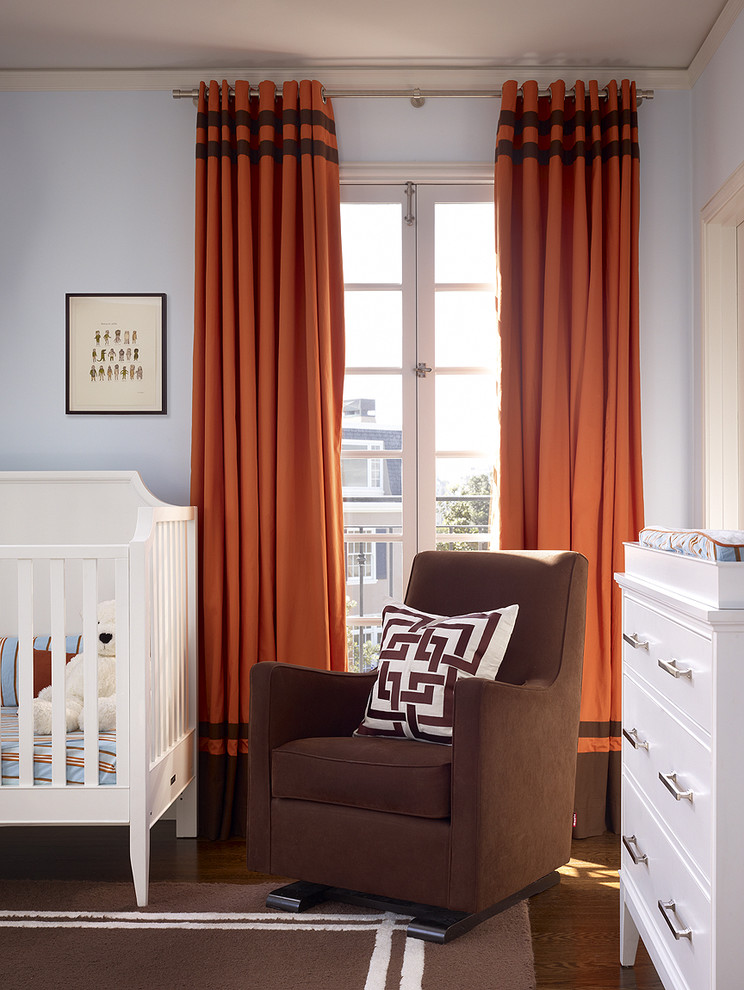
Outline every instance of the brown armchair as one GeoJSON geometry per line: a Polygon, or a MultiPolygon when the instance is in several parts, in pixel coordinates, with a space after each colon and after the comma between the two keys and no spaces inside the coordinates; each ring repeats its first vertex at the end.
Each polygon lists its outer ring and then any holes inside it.
{"type": "Polygon", "coordinates": [[[256,664],[251,679],[247,861],[249,869],[301,880],[272,894],[267,904],[297,911],[327,898],[379,903],[381,898],[403,912],[421,915],[409,925],[409,935],[444,942],[496,912],[558,881],[556,870],[570,858],[585,618],[587,562],[580,554],[566,551],[460,552],[430,551],[415,557],[406,595],[407,606],[445,616],[519,605],[517,623],[496,680],[464,677],[456,682],[453,745],[351,735],[362,719],[375,674],[336,673],[280,663],[256,664]]]}

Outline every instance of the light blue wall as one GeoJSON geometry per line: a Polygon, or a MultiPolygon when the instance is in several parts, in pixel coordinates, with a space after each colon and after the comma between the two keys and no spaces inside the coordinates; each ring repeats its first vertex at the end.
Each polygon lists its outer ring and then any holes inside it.
{"type": "MultiPolygon", "coordinates": [[[[0,93],[0,342],[2,346],[0,469],[135,468],[158,496],[177,503],[188,500],[192,355],[194,108],[190,100],[174,101],[168,92],[0,93]],[[168,416],[66,416],[64,410],[64,300],[66,292],[166,292],[168,297],[168,416]]],[[[640,108],[642,194],[641,265],[641,338],[643,369],[643,427],[648,518],[690,526],[693,470],[690,439],[691,203],[689,158],[690,98],[688,93],[658,93],[655,101],[640,108]]],[[[413,109],[407,100],[339,99],[334,106],[342,162],[492,162],[499,101],[478,99],[429,100],[422,109],[413,109]]]]}
{"type": "Polygon", "coordinates": [[[166,92],[0,93],[0,336],[2,358],[0,462],[1,469],[137,469],[156,495],[173,502],[188,501],[193,321],[194,108],[190,101],[177,102],[166,92]],[[167,294],[168,410],[167,416],[65,416],[65,297],[65,293],[163,292],[167,294]]]}
{"type": "Polygon", "coordinates": [[[500,104],[499,99],[436,98],[427,100],[422,108],[413,108],[408,99],[341,98],[334,101],[334,111],[341,162],[444,162],[477,163],[494,161],[495,141],[500,104]]]}
{"type": "Polygon", "coordinates": [[[667,526],[699,526],[694,495],[698,487],[693,448],[693,407],[691,399],[695,374],[692,344],[692,255],[690,91],[657,91],[653,100],[642,103],[638,110],[639,127],[641,194],[639,264],[642,422],[646,522],[667,526]]]}
{"type": "Polygon", "coordinates": [[[744,12],[738,17],[692,90],[693,205],[696,223],[701,209],[744,160],[744,104],[742,97],[744,90],[744,12]]]}

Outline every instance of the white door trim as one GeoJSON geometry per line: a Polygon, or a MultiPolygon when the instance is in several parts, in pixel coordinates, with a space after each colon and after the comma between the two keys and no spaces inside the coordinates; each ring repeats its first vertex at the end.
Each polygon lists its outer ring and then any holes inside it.
{"type": "Polygon", "coordinates": [[[702,346],[703,454],[703,501],[705,525],[712,528],[739,528],[744,519],[744,460],[741,412],[744,391],[740,367],[741,355],[739,323],[744,317],[744,306],[740,317],[737,248],[737,226],[744,221],[744,162],[701,211],[702,346]]]}

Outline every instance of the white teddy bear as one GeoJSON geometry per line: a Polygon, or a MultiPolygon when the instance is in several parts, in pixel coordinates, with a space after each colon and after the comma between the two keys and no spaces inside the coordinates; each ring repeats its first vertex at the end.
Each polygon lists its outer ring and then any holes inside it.
{"type": "MultiPolygon", "coordinates": [[[[99,731],[109,731],[116,728],[116,684],[115,601],[108,601],[97,604],[98,700],[99,731]]],[[[68,732],[84,728],[84,678],[83,653],[72,658],[66,666],[65,682],[66,726],[68,732]]],[[[52,734],[52,689],[50,685],[41,690],[33,702],[34,732],[38,734],[52,734]]]]}

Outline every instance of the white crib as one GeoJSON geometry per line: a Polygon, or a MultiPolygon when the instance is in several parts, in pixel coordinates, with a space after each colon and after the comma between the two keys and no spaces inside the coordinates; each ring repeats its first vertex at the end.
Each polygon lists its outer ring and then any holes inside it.
{"type": "Polygon", "coordinates": [[[17,777],[0,779],[0,825],[77,824],[128,824],[131,862],[137,905],[147,905],[151,826],[174,804],[177,836],[196,836],[196,642],[196,509],[167,505],[149,492],[136,472],[0,472],[0,636],[16,637],[17,777]],[[111,599],[116,601],[116,642],[117,710],[115,783],[100,784],[96,670],[96,603],[111,599]],[[81,634],[84,642],[85,692],[82,782],[68,783],[66,762],[68,742],[64,719],[65,634],[81,634]],[[52,719],[50,780],[41,784],[35,773],[32,701],[34,690],[34,636],[51,636],[52,719]]]}

